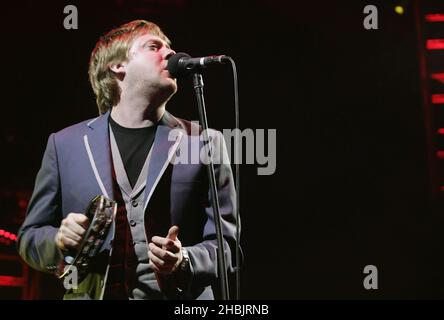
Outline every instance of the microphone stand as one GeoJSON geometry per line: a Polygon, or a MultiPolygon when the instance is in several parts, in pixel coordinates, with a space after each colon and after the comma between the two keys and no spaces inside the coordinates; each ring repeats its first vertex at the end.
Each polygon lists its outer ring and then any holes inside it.
{"type": "Polygon", "coordinates": [[[214,166],[212,158],[212,151],[209,144],[208,127],[205,105],[203,90],[204,85],[202,75],[196,72],[193,76],[193,85],[195,90],[199,113],[200,123],[203,129],[204,143],[205,150],[210,159],[209,163],[207,166],[208,175],[210,186],[211,197],[214,217],[217,240],[217,258],[218,272],[220,279],[221,292],[222,300],[229,300],[229,292],[224,249],[223,235],[221,225],[221,220],[219,206],[219,202],[216,184],[216,180],[214,166]]]}

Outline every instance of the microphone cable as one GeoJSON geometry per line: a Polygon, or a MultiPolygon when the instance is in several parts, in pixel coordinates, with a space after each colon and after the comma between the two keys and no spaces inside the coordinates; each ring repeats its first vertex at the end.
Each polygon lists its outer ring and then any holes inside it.
{"type": "Polygon", "coordinates": [[[235,279],[236,291],[235,300],[240,300],[240,264],[241,260],[240,237],[240,160],[242,159],[237,159],[241,153],[239,147],[240,149],[239,140],[240,125],[239,114],[239,102],[238,85],[238,81],[237,70],[235,62],[231,57],[228,57],[232,67],[233,77],[234,92],[235,114],[235,179],[236,201],[236,260],[235,279]]]}

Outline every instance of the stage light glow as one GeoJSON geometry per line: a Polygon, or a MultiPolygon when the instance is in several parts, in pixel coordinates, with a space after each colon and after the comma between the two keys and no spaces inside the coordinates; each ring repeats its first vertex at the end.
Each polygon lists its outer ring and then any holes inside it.
{"type": "Polygon", "coordinates": [[[444,84],[444,73],[439,73],[440,72],[436,73],[432,73],[431,75],[431,78],[440,82],[444,84]]]}
{"type": "Polygon", "coordinates": [[[426,48],[429,50],[443,50],[444,48],[444,39],[427,39],[426,44],[426,48]]]}
{"type": "Polygon", "coordinates": [[[4,240],[8,241],[11,240],[13,241],[17,240],[17,235],[11,232],[5,231],[7,230],[0,229],[0,240],[4,240]]]}
{"type": "Polygon", "coordinates": [[[438,14],[429,14],[425,15],[425,17],[426,21],[431,22],[444,22],[444,14],[436,13],[438,14]]]}
{"type": "Polygon", "coordinates": [[[404,8],[401,6],[396,6],[395,8],[395,12],[400,15],[402,15],[404,12],[404,8]]]}
{"type": "Polygon", "coordinates": [[[444,104],[444,94],[432,94],[432,104],[444,104]]]}

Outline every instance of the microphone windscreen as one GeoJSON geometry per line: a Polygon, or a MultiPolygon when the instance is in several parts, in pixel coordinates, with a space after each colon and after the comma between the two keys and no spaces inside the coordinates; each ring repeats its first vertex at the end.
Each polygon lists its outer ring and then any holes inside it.
{"type": "Polygon", "coordinates": [[[181,52],[180,52],[173,55],[168,59],[167,68],[169,73],[172,77],[176,78],[187,75],[187,70],[179,65],[179,60],[182,58],[192,58],[188,54],[181,52]]]}

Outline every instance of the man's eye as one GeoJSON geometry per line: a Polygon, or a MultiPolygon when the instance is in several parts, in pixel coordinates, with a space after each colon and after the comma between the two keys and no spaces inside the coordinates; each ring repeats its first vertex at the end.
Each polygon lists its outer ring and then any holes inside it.
{"type": "Polygon", "coordinates": [[[160,47],[156,44],[148,44],[147,47],[151,50],[157,51],[159,48],[160,47]]]}

